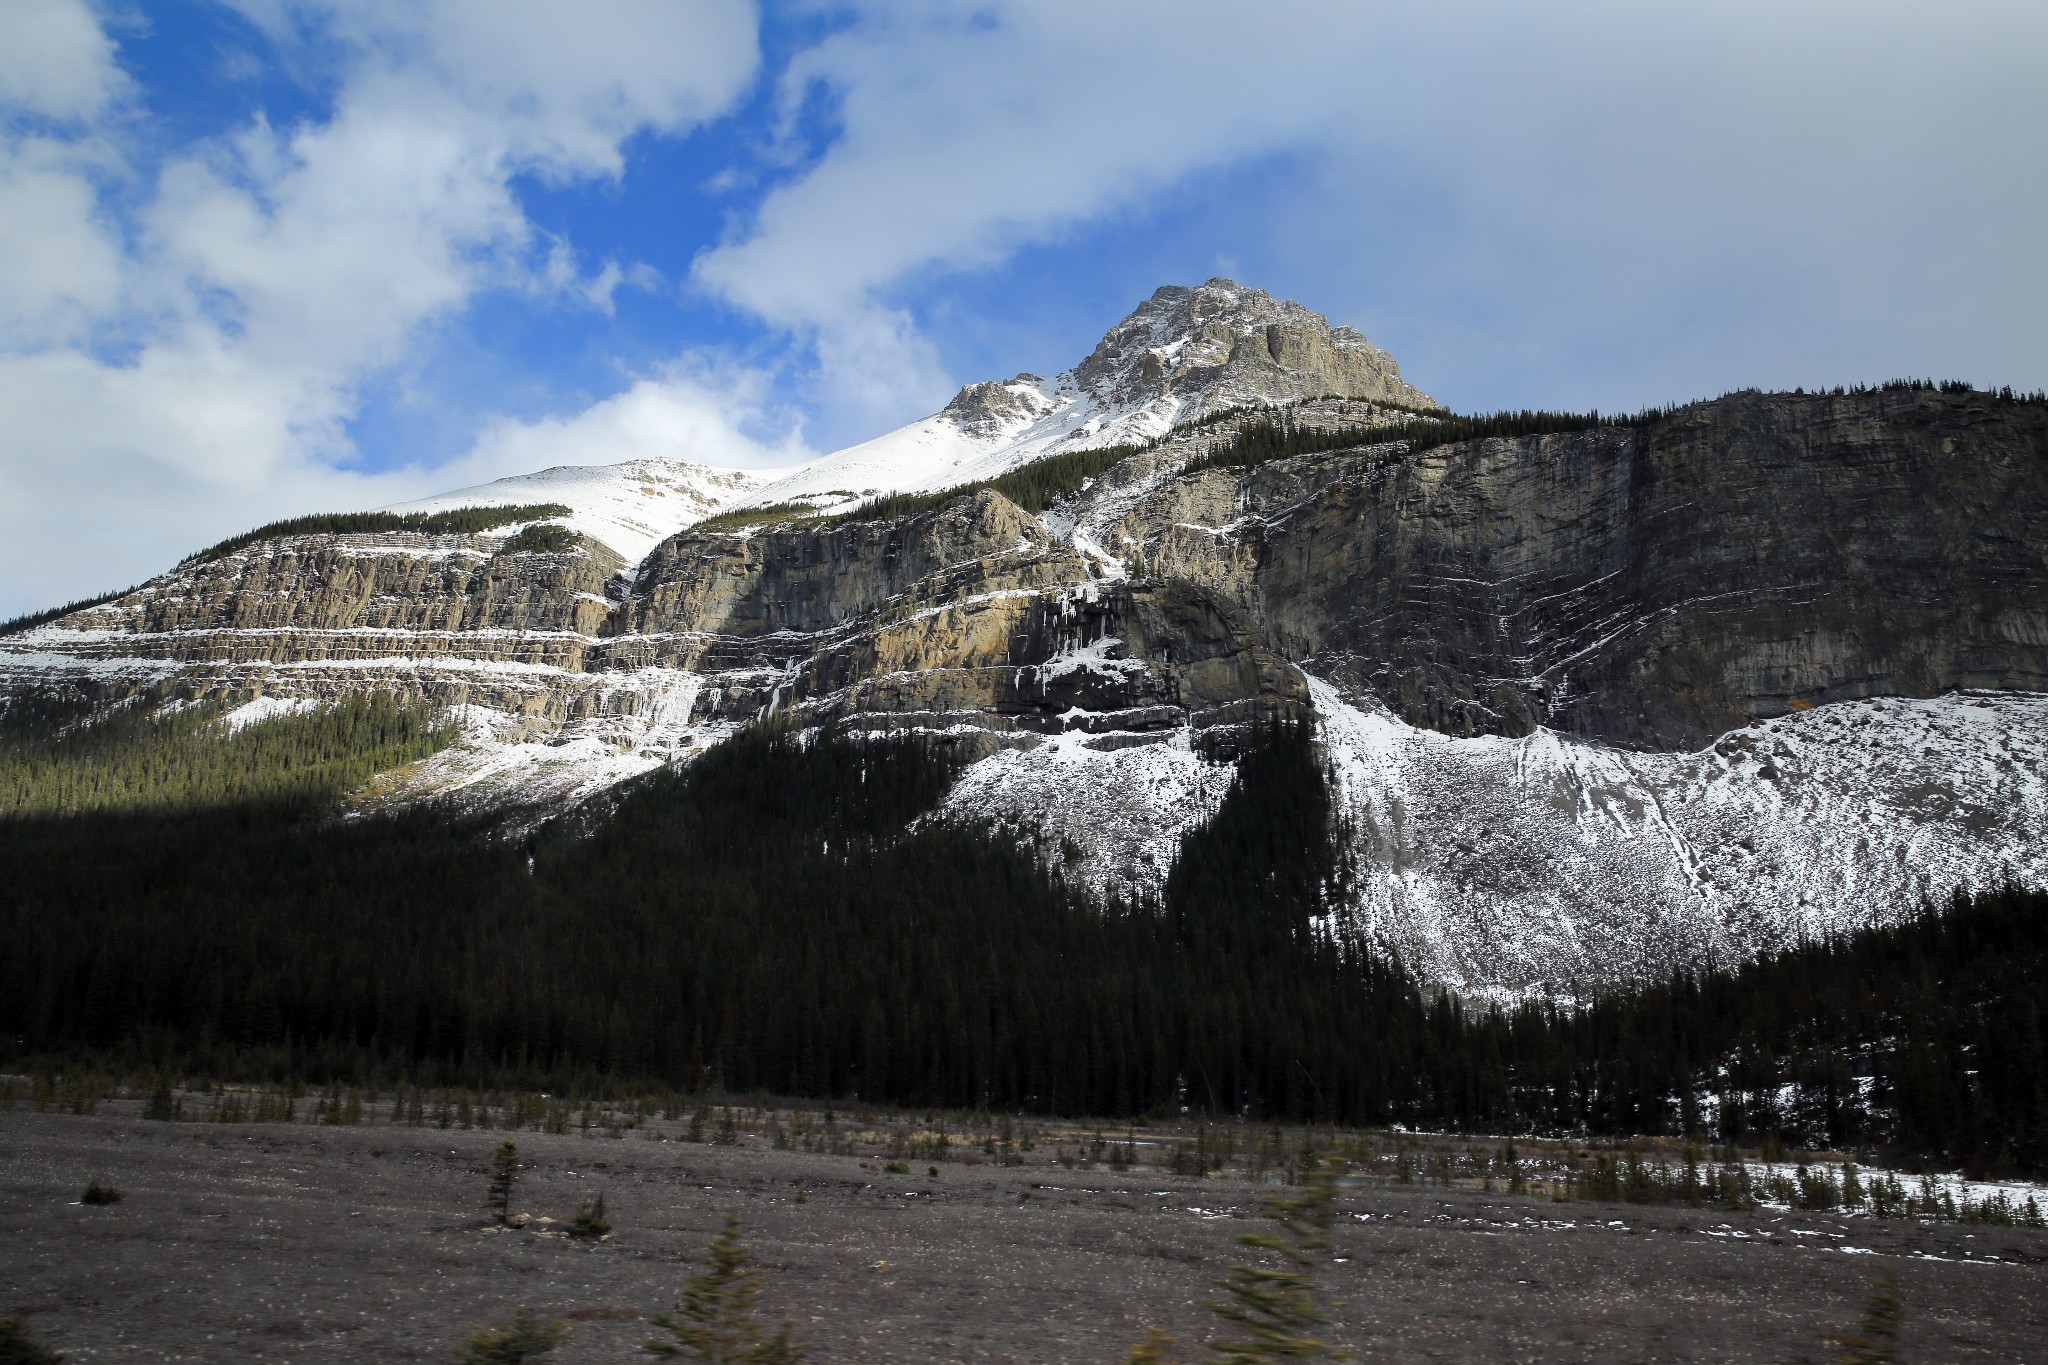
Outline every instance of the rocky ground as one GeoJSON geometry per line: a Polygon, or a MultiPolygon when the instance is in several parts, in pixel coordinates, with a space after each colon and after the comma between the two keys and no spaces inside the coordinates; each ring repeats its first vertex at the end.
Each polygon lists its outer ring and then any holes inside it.
{"type": "MultiPolygon", "coordinates": [[[[680,1123],[649,1123],[616,1136],[519,1132],[526,1167],[514,1203],[537,1218],[522,1230],[498,1231],[481,1211],[487,1157],[502,1134],[458,1128],[145,1122],[124,1113],[40,1114],[19,1103],[0,1111],[0,1309],[74,1361],[448,1361],[473,1323],[502,1319],[517,1303],[576,1322],[562,1364],[650,1359],[637,1349],[730,1210],[767,1271],[766,1306],[791,1321],[818,1362],[1118,1362],[1153,1322],[1194,1343],[1213,1322],[1201,1306],[1255,1221],[1263,1191],[1243,1179],[1174,1177],[1151,1171],[948,1163],[891,1174],[881,1158],[680,1143],[680,1123]],[[595,1192],[605,1192],[616,1232],[601,1245],[571,1242],[537,1219],[566,1219],[595,1192]],[[126,1198],[106,1208],[78,1203],[88,1179],[119,1187],[126,1198]]],[[[1850,1329],[1875,1272],[1895,1263],[1906,1313],[1902,1359],[1920,1362],[2040,1360],[2048,1332],[2048,1232],[1763,1211],[1754,1214],[1572,1203],[1470,1190],[1371,1185],[1346,1188],[1332,1277],[1339,1338],[1368,1362],[1821,1361],[1837,1358],[1823,1334],[1850,1329]]]]}

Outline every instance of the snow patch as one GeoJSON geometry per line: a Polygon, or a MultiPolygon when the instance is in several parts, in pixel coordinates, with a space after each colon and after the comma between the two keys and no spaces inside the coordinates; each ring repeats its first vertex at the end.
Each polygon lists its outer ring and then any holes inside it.
{"type": "Polygon", "coordinates": [[[1164,738],[1112,748],[1097,747],[1103,737],[1061,736],[1031,748],[1002,750],[970,766],[955,784],[941,809],[946,816],[997,823],[1036,837],[1048,854],[1076,856],[1067,865],[1068,875],[1097,894],[1157,892],[1177,856],[1182,835],[1214,814],[1235,774],[1232,766],[1208,762],[1194,751],[1186,730],[1164,738]]]}
{"type": "Polygon", "coordinates": [[[2036,835],[2048,813],[2048,695],[2005,693],[1831,704],[1731,732],[1697,753],[1634,753],[1540,731],[1522,739],[1453,737],[1410,726],[1376,704],[1352,705],[1329,683],[1310,677],[1309,688],[1362,860],[1358,913],[1368,930],[1425,975],[1474,996],[1510,999],[1644,979],[1701,960],[1735,961],[1818,935],[1892,920],[1924,900],[2007,876],[2035,883],[2048,879],[2048,852],[2036,835]]]}
{"type": "Polygon", "coordinates": [[[630,565],[638,564],[660,542],[749,493],[762,482],[762,476],[748,471],[719,469],[681,460],[641,459],[608,466],[558,466],[383,509],[398,513],[443,511],[466,507],[559,503],[573,509],[562,521],[571,529],[613,549],[630,565]]]}

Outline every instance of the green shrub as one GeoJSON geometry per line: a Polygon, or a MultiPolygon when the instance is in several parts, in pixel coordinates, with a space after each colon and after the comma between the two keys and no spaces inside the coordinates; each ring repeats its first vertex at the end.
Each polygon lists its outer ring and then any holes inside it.
{"type": "Polygon", "coordinates": [[[611,1232],[612,1225],[608,1218],[604,1193],[600,1192],[594,1199],[584,1198],[568,1227],[568,1234],[575,1239],[599,1241],[611,1232]]]}
{"type": "Polygon", "coordinates": [[[568,1338],[574,1329],[563,1319],[537,1319],[521,1304],[504,1327],[477,1326],[457,1355],[458,1365],[522,1365],[526,1362],[543,1360],[552,1355],[554,1348],[568,1338]]]}
{"type": "Polygon", "coordinates": [[[798,1365],[805,1357],[787,1327],[766,1335],[755,1313],[762,1273],[751,1265],[749,1254],[739,1239],[740,1223],[736,1215],[730,1215],[712,1245],[710,1266],[685,1283],[682,1305],[675,1314],[657,1314],[650,1320],[669,1335],[648,1340],[644,1349],[657,1356],[732,1365],[798,1365]]]}
{"type": "Polygon", "coordinates": [[[55,1365],[66,1357],[42,1346],[31,1339],[26,1328],[17,1318],[0,1319],[0,1365],[55,1365]]]}
{"type": "Polygon", "coordinates": [[[498,554],[532,553],[553,554],[566,553],[576,548],[580,541],[576,533],[565,527],[551,522],[540,522],[524,527],[498,548],[498,554]]]}

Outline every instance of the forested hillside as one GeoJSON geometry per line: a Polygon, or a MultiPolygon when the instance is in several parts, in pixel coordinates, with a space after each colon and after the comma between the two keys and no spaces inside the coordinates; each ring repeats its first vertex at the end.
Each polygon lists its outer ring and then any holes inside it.
{"type": "Polygon", "coordinates": [[[291,806],[323,803],[382,771],[431,755],[455,739],[454,726],[422,709],[404,706],[386,693],[348,696],[334,705],[280,714],[231,729],[223,724],[224,706],[208,701],[160,711],[147,694],[128,706],[100,710],[80,702],[31,694],[14,697],[0,713],[0,817],[153,808],[178,810],[244,803],[291,806]]]}
{"type": "Polygon", "coordinates": [[[1469,1014],[1335,926],[1349,872],[1312,736],[1303,727],[1269,729],[1243,758],[1234,787],[1154,897],[1097,905],[1003,835],[927,820],[957,768],[943,743],[804,735],[758,726],[689,765],[639,781],[576,821],[515,844],[456,814],[428,809],[340,822],[314,818],[294,787],[241,804],[5,817],[0,846],[12,883],[0,915],[0,1022],[20,1066],[58,1063],[305,1081],[392,1079],[592,1090],[647,1084],[1112,1116],[1171,1110],[1515,1131],[1665,1132],[1864,1147],[2005,1171],[2048,1171],[2048,1069],[2042,1031],[2048,897],[2005,889],[1883,929],[1568,1011],[1469,1014]]]}

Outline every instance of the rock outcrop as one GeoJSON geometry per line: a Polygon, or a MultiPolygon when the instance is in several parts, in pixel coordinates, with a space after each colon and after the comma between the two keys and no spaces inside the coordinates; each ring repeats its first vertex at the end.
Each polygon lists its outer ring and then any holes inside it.
{"type": "MultiPolygon", "coordinates": [[[[0,689],[66,687],[113,700],[149,687],[172,695],[320,697],[379,687],[463,707],[473,740],[399,783],[406,793],[565,800],[679,755],[772,708],[824,722],[943,732],[982,757],[958,798],[975,816],[1056,829],[1099,885],[1148,885],[1174,835],[1220,794],[1204,763],[1263,716],[1314,718],[1344,783],[1371,930],[1443,981],[1477,993],[1577,988],[1887,914],[1979,875],[2048,876],[2048,403],[1914,386],[1838,395],[1736,393],[1636,424],[1418,448],[1393,437],[1427,402],[1373,346],[1296,305],[1215,281],[1157,293],[1054,389],[1032,376],[968,389],[933,423],[1007,442],[1065,401],[1181,414],[1182,425],[1037,516],[986,487],[905,517],[769,515],[760,525],[674,531],[632,563],[587,533],[555,554],[517,550],[510,528],[475,535],[286,536],[171,572],[125,597],[0,642],[0,689]],[[1197,463],[1282,402],[1298,429],[1356,432],[1338,448],[1238,469],[1197,463]],[[1870,698],[1922,698],[1933,711],[1849,705],[1870,698]]],[[[676,477],[693,498],[715,480],[676,477]]]]}
{"type": "Polygon", "coordinates": [[[1693,747],[1732,727],[1829,702],[1878,695],[1930,696],[1958,688],[2048,690],[2048,418],[2041,404],[1918,389],[1839,396],[1740,394],[1687,407],[1641,428],[1459,443],[1411,455],[1381,447],[1280,461],[1238,478],[1219,472],[1168,483],[1099,531],[1105,544],[1134,546],[1161,573],[1212,585],[1256,616],[1267,647],[1390,706],[1413,724],[1454,734],[1526,734],[1538,726],[1641,748],[1693,747]]]}
{"type": "Polygon", "coordinates": [[[1350,327],[1332,328],[1324,317],[1291,300],[1284,301],[1224,279],[1212,279],[1197,288],[1165,286],[1103,338],[1091,355],[1071,373],[1078,387],[1106,404],[1139,404],[1167,395],[1186,404],[1185,420],[1245,405],[1285,403],[1323,396],[1340,396],[1435,409],[1435,401],[1404,381],[1393,358],[1350,327]]]}

